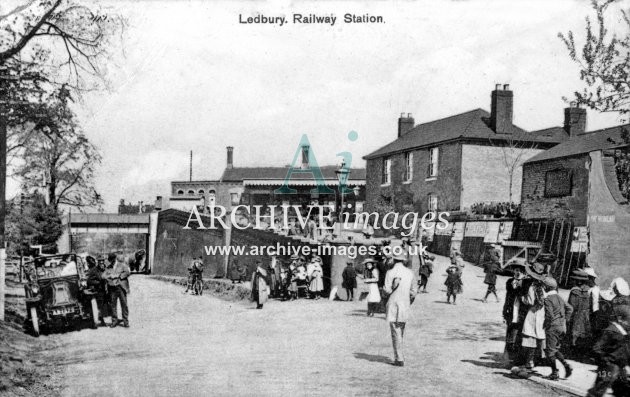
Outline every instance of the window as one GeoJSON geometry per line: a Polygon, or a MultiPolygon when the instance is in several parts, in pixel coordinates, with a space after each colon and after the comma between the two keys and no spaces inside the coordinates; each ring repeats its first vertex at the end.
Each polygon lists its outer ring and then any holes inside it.
{"type": "Polygon", "coordinates": [[[572,175],[569,170],[561,169],[554,170],[546,171],[545,178],[545,191],[544,193],[545,197],[560,197],[567,196],[571,195],[572,185],[572,175]]]}
{"type": "Polygon", "coordinates": [[[405,167],[404,182],[408,182],[412,181],[413,175],[413,152],[409,152],[405,153],[405,167]]]}
{"type": "Polygon", "coordinates": [[[438,200],[437,196],[433,194],[429,194],[428,197],[428,211],[430,212],[434,212],[438,210],[438,200]]]}
{"type": "Polygon", "coordinates": [[[391,168],[392,162],[391,158],[384,158],[383,162],[382,177],[382,182],[380,182],[384,185],[387,185],[391,183],[391,168]]]}
{"type": "Polygon", "coordinates": [[[184,193],[184,191],[182,190],[178,190],[177,193],[177,195],[183,195],[184,193]]]}
{"type": "Polygon", "coordinates": [[[231,200],[231,204],[233,205],[237,205],[241,202],[239,202],[239,197],[238,193],[230,193],[231,200]]]}
{"type": "Polygon", "coordinates": [[[436,147],[429,149],[429,162],[428,177],[435,177],[438,175],[439,153],[439,149],[436,147]]]}
{"type": "Polygon", "coordinates": [[[198,190],[198,194],[203,195],[205,193],[203,189],[199,189],[201,190],[198,190]]]}
{"type": "Polygon", "coordinates": [[[194,195],[195,194],[194,190],[188,190],[188,195],[194,195]]]}

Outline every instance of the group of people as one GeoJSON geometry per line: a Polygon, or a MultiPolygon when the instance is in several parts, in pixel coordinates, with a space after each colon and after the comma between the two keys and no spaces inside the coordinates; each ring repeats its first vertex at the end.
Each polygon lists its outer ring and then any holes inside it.
{"type": "Polygon", "coordinates": [[[611,386],[615,395],[629,395],[630,389],[624,367],[630,363],[630,339],[626,336],[630,329],[630,288],[623,278],[614,279],[609,290],[603,291],[596,285],[597,274],[589,267],[572,271],[571,277],[576,285],[571,289],[567,302],[557,293],[558,285],[556,280],[548,274],[548,265],[536,263],[510,264],[514,276],[506,282],[506,297],[503,309],[503,317],[507,325],[506,338],[506,350],[515,374],[525,375],[533,368],[537,360],[553,369],[547,379],[554,380],[559,379],[558,361],[563,365],[566,379],[571,376],[573,369],[565,358],[564,353],[593,359],[598,365],[596,384],[589,390],[589,396],[603,396],[611,386]]]}
{"type": "Polygon", "coordinates": [[[301,290],[304,297],[317,300],[322,298],[324,287],[324,275],[321,256],[313,255],[308,259],[304,256],[292,255],[287,263],[274,256],[268,266],[263,266],[262,261],[256,261],[256,267],[251,277],[252,287],[252,301],[257,301],[257,308],[262,309],[264,302],[270,297],[278,298],[284,301],[289,300],[298,300],[301,290]]]}
{"type": "Polygon", "coordinates": [[[123,254],[121,253],[110,253],[106,259],[100,260],[88,260],[87,283],[90,288],[95,292],[99,313],[99,318],[101,325],[106,326],[106,318],[111,318],[111,322],[109,326],[113,328],[120,325],[128,329],[129,325],[129,312],[127,302],[127,296],[130,292],[129,279],[131,272],[123,254]],[[118,320],[117,306],[119,301],[122,313],[122,320],[118,320]]]}

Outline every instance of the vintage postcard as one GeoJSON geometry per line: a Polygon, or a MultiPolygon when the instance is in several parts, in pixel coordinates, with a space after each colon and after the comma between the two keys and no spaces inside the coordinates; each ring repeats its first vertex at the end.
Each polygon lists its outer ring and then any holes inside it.
{"type": "Polygon", "coordinates": [[[630,284],[630,0],[275,1],[127,0],[0,0],[0,396],[549,396],[630,396],[630,284]]]}

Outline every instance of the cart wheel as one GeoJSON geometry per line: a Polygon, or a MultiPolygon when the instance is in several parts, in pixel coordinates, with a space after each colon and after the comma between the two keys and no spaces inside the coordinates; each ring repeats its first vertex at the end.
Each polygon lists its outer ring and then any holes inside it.
{"type": "Polygon", "coordinates": [[[95,329],[98,327],[99,321],[99,314],[97,302],[95,298],[92,298],[91,301],[92,319],[91,328],[95,329]]]}
{"type": "Polygon", "coordinates": [[[30,314],[32,325],[32,330],[33,336],[38,337],[40,336],[40,331],[38,319],[37,311],[35,307],[31,307],[30,310],[30,314]]]}

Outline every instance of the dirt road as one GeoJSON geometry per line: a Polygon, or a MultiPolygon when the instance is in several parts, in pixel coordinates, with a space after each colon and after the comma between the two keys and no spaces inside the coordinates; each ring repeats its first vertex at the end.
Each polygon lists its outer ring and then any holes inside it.
{"type": "Polygon", "coordinates": [[[503,327],[500,321],[501,304],[478,302],[484,290],[480,268],[465,268],[464,293],[456,306],[444,304],[443,287],[445,259],[440,258],[429,284],[430,293],[419,295],[413,307],[414,316],[406,331],[406,366],[402,368],[390,366],[392,351],[388,325],[383,316],[371,318],[365,316],[366,303],[317,301],[269,302],[263,310],[254,310],[251,305],[230,303],[207,296],[199,297],[182,294],[179,286],[135,275],[131,280],[130,309],[131,328],[105,328],[47,336],[61,340],[61,347],[50,355],[63,367],[64,395],[73,396],[271,395],[388,395],[443,396],[482,395],[518,397],[558,395],[530,381],[509,379],[497,358],[503,349],[503,327]]]}

